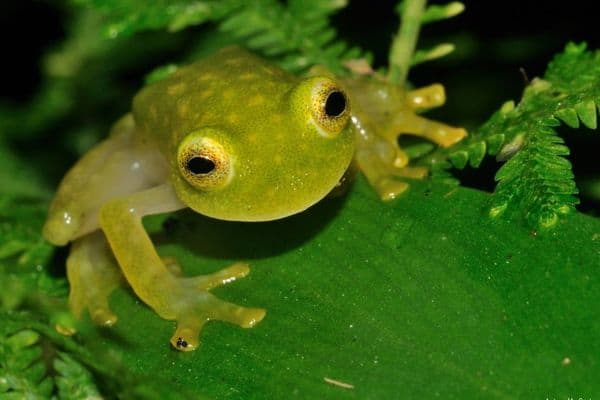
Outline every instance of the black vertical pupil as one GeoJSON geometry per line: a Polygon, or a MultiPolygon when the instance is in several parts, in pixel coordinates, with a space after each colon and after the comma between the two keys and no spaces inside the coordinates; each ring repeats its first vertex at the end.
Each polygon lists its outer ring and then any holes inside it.
{"type": "Polygon", "coordinates": [[[332,117],[336,117],[343,113],[346,108],[346,99],[343,93],[339,91],[332,91],[328,96],[325,103],[325,112],[327,116],[332,117]]]}
{"type": "Polygon", "coordinates": [[[186,165],[187,170],[194,174],[205,174],[209,173],[215,169],[215,163],[208,158],[200,156],[196,156],[189,159],[186,165]]]}

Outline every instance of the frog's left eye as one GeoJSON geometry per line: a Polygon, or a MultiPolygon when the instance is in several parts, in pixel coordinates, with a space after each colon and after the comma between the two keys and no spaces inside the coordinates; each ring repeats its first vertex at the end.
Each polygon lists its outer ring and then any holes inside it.
{"type": "Polygon", "coordinates": [[[350,105],[345,91],[332,81],[328,80],[324,80],[316,84],[313,88],[312,93],[311,110],[314,123],[318,127],[321,134],[327,137],[331,137],[336,135],[346,127],[350,114],[350,105]]]}
{"type": "Polygon", "coordinates": [[[230,156],[222,145],[213,139],[202,136],[198,134],[191,134],[183,140],[179,146],[177,157],[179,171],[189,184],[199,189],[207,190],[220,188],[226,185],[231,180],[232,174],[232,164],[230,156]]]}

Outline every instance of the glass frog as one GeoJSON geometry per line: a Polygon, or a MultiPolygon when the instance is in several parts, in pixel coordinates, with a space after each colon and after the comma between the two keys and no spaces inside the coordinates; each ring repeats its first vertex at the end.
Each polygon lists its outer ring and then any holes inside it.
{"type": "Polygon", "coordinates": [[[109,306],[109,296],[124,278],[139,298],[163,318],[176,321],[177,327],[170,341],[177,350],[188,351],[198,348],[201,327],[210,320],[222,320],[248,328],[261,321],[266,313],[265,309],[244,307],[218,299],[208,290],[247,275],[250,269],[246,263],[237,263],[215,273],[193,277],[183,277],[176,261],[159,256],[141,222],[143,216],[174,211],[188,207],[201,214],[222,220],[264,221],[282,218],[302,211],[322,199],[338,185],[353,159],[382,197],[388,199],[405,189],[407,183],[394,181],[395,176],[424,176],[424,170],[405,167],[408,160],[395,141],[394,132],[409,132],[427,137],[444,146],[454,143],[464,136],[464,131],[428,121],[407,110],[441,104],[440,87],[407,92],[382,93],[386,87],[361,80],[341,81],[327,73],[300,78],[290,74],[236,46],[219,51],[210,57],[179,69],[167,77],[143,88],[134,98],[132,111],[115,124],[108,138],[87,152],[63,178],[51,206],[43,231],[44,238],[57,246],[73,242],[67,261],[67,274],[71,288],[68,305],[77,318],[86,310],[96,324],[111,326],[118,319],[109,306]]]}

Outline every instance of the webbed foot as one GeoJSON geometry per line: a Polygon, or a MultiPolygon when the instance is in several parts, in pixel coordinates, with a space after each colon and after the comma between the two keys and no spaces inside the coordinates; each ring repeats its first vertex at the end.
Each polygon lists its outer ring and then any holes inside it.
{"type": "Polygon", "coordinates": [[[372,186],[383,200],[392,200],[410,187],[406,179],[421,179],[428,175],[428,168],[409,165],[409,155],[399,146],[398,137],[404,134],[421,137],[443,147],[451,146],[465,137],[468,133],[462,128],[454,127],[422,117],[417,112],[442,105],[446,101],[443,85],[436,84],[406,92],[391,85],[379,82],[361,88],[361,93],[366,99],[359,98],[359,109],[354,111],[353,120],[357,133],[357,143],[356,162],[372,186]],[[387,93],[383,97],[380,93],[387,93]]]}
{"type": "Polygon", "coordinates": [[[236,263],[229,267],[216,272],[212,274],[193,277],[174,277],[167,292],[163,292],[165,302],[169,303],[168,307],[174,313],[172,317],[177,323],[177,327],[170,341],[173,347],[181,351],[193,351],[199,346],[199,336],[202,328],[209,320],[220,320],[232,323],[244,328],[250,328],[263,319],[266,313],[265,309],[243,307],[217,298],[208,291],[212,288],[232,282],[247,275],[249,271],[248,265],[244,263],[236,263]]]}

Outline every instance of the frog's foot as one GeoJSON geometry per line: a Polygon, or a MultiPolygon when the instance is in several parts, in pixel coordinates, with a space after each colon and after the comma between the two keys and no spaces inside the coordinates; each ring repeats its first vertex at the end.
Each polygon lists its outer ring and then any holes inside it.
{"type": "MultiPolygon", "coordinates": [[[[462,128],[450,126],[440,122],[425,118],[417,114],[417,111],[425,110],[437,107],[443,105],[446,99],[444,89],[441,84],[435,84],[417,89],[407,92],[407,98],[406,105],[412,112],[399,112],[393,115],[378,133],[390,143],[398,147],[397,141],[398,135],[408,134],[424,138],[433,142],[442,147],[448,147],[460,141],[467,135],[467,131],[462,128]]],[[[405,160],[402,156],[395,164],[398,167],[405,166],[398,163],[405,160]]]]}
{"type": "Polygon", "coordinates": [[[411,186],[407,182],[390,178],[385,177],[376,181],[370,182],[373,187],[379,195],[383,201],[387,201],[392,200],[407,190],[411,186]]]}
{"type": "MultiPolygon", "coordinates": [[[[111,310],[108,303],[109,297],[113,290],[118,287],[121,281],[121,274],[111,254],[110,250],[102,232],[96,232],[86,235],[74,241],[67,262],[67,274],[70,285],[69,306],[75,317],[79,319],[84,310],[88,311],[92,320],[97,324],[105,326],[111,326],[117,321],[117,317],[111,310]]],[[[73,328],[57,327],[60,333],[74,333],[73,328]]]]}
{"type": "Polygon", "coordinates": [[[250,328],[262,320],[267,312],[263,309],[242,307],[219,299],[208,292],[211,288],[232,282],[247,275],[249,271],[248,265],[244,263],[237,263],[229,267],[212,274],[187,278],[183,277],[175,277],[170,290],[162,294],[168,297],[163,300],[169,303],[171,311],[175,315],[167,319],[175,319],[177,323],[177,328],[170,341],[173,347],[181,351],[193,351],[199,346],[199,335],[205,323],[211,320],[220,320],[232,323],[245,328],[250,328]]]}
{"type": "Polygon", "coordinates": [[[356,162],[359,168],[364,174],[370,184],[379,195],[382,200],[386,201],[394,199],[408,189],[410,185],[406,180],[409,179],[423,179],[428,173],[427,167],[414,167],[408,166],[404,163],[401,167],[397,167],[397,159],[394,154],[392,145],[388,142],[384,142],[384,138],[377,141],[380,145],[374,145],[365,146],[366,142],[358,142],[364,146],[356,154],[356,162]]]}

